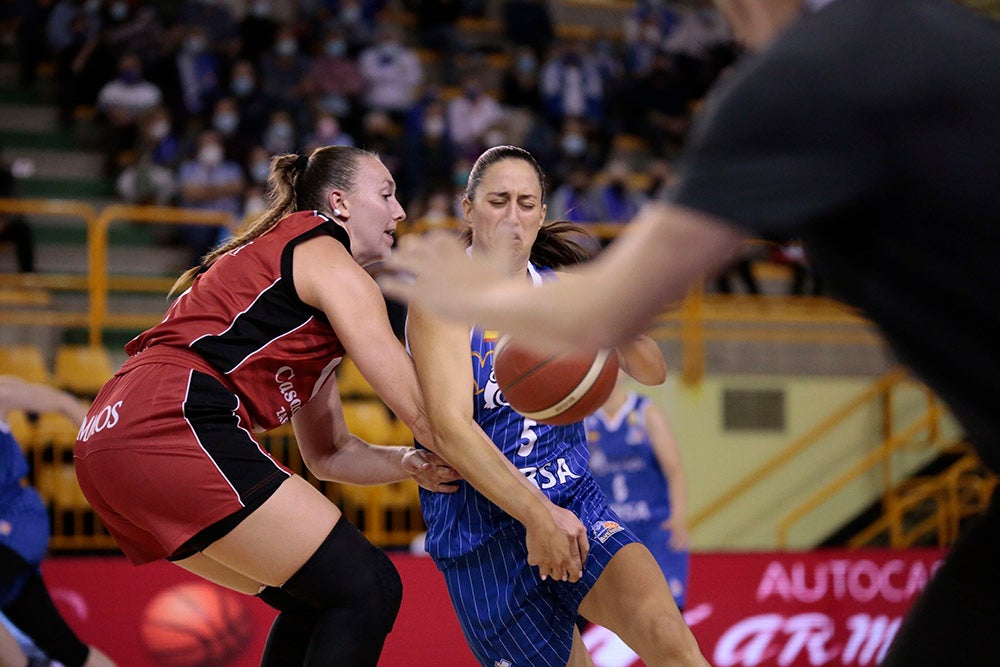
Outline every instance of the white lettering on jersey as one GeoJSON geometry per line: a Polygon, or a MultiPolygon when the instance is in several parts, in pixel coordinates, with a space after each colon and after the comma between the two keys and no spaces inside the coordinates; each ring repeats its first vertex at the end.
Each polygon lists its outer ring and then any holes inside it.
{"type": "Polygon", "coordinates": [[[288,404],[287,409],[284,405],[275,413],[280,423],[286,423],[290,417],[294,415],[302,406],[302,400],[300,399],[292,381],[295,376],[294,370],[288,366],[282,366],[275,374],[274,378],[283,399],[288,404]]]}
{"type": "Polygon", "coordinates": [[[579,479],[581,476],[571,471],[565,459],[561,457],[554,462],[547,462],[541,466],[537,467],[527,467],[519,469],[528,479],[540,489],[544,490],[552,488],[558,484],[564,484],[570,479],[579,479]]]}
{"type": "Polygon", "coordinates": [[[118,401],[113,404],[104,406],[98,413],[88,419],[85,419],[78,432],[77,439],[83,442],[87,442],[94,434],[106,429],[110,429],[117,425],[119,418],[118,410],[122,405],[123,401],[118,401]]]}

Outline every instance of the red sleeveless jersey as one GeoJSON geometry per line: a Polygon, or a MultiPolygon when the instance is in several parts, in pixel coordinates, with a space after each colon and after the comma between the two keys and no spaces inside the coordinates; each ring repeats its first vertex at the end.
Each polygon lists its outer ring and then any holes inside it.
{"type": "Polygon", "coordinates": [[[346,232],[332,220],[315,211],[303,211],[288,216],[263,235],[217,259],[210,268],[198,275],[190,288],[172,303],[162,322],[131,340],[125,348],[129,356],[147,351],[187,349],[194,352],[218,373],[222,381],[238,396],[251,417],[255,429],[268,430],[288,421],[314,394],[344,356],[344,348],[322,311],[303,303],[297,295],[292,278],[292,252],[296,244],[319,235],[331,235],[349,247],[346,232]]]}

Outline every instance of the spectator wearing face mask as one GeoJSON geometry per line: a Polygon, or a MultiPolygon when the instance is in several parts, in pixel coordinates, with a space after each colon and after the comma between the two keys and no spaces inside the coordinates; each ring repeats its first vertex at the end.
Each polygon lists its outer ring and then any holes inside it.
{"type": "Polygon", "coordinates": [[[262,54],[272,49],[279,24],[274,17],[274,3],[270,0],[251,0],[248,4],[246,16],[239,22],[240,43],[239,58],[257,62],[262,54]]]}
{"type": "Polygon", "coordinates": [[[296,125],[292,116],[288,111],[276,110],[271,113],[267,125],[261,135],[261,142],[271,154],[292,153],[298,144],[298,138],[296,125]]]}
{"type": "Polygon", "coordinates": [[[239,24],[229,4],[222,0],[187,0],[178,7],[175,24],[175,40],[179,41],[191,26],[199,26],[204,30],[211,48],[222,57],[231,60],[237,56],[240,44],[239,24]]]}
{"type": "Polygon", "coordinates": [[[469,158],[476,158],[484,150],[484,136],[488,129],[502,120],[504,111],[494,97],[482,89],[476,78],[470,77],[464,81],[462,94],[449,101],[447,113],[451,139],[456,149],[469,158]]]}
{"type": "Polygon", "coordinates": [[[311,105],[336,116],[346,128],[356,129],[360,120],[358,99],[364,84],[358,63],[351,55],[346,35],[340,28],[334,28],[327,31],[318,49],[314,55],[306,81],[308,94],[311,105]]]}
{"type": "Polygon", "coordinates": [[[424,199],[433,190],[451,187],[453,166],[455,162],[456,154],[449,129],[448,109],[437,90],[432,89],[426,93],[421,101],[408,116],[405,131],[405,153],[404,160],[406,179],[412,186],[412,192],[407,193],[408,197],[414,199],[424,199]]]}
{"type": "Polygon", "coordinates": [[[229,75],[229,93],[235,100],[240,118],[241,131],[248,136],[257,137],[262,133],[275,106],[273,101],[261,88],[258,82],[257,70],[252,62],[248,60],[238,60],[233,65],[229,75]]]}
{"type": "Polygon", "coordinates": [[[222,140],[226,155],[240,163],[244,162],[250,149],[255,142],[255,136],[246,131],[243,125],[239,108],[235,98],[231,96],[219,97],[213,106],[210,124],[212,128],[218,132],[222,140]]]}
{"type": "MultiPolygon", "coordinates": [[[[182,163],[178,170],[179,205],[186,208],[220,211],[231,214],[235,220],[239,217],[242,206],[242,195],[245,183],[242,169],[239,164],[226,156],[221,136],[214,130],[204,130],[197,136],[196,151],[194,157],[182,163]]],[[[184,225],[178,227],[179,239],[190,248],[192,263],[199,263],[202,257],[222,239],[227,230],[214,226],[184,225]]]]}
{"type": "Polygon", "coordinates": [[[352,135],[344,131],[337,117],[325,111],[319,111],[314,114],[314,120],[311,132],[308,133],[303,143],[305,153],[311,153],[319,147],[332,145],[355,146],[355,141],[352,135]]]}
{"type": "Polygon", "coordinates": [[[510,64],[504,71],[501,81],[501,101],[508,107],[527,110],[533,113],[542,113],[542,107],[539,86],[539,63],[533,49],[527,46],[520,46],[515,49],[511,55],[510,64]]]}
{"type": "Polygon", "coordinates": [[[116,175],[118,170],[118,160],[121,153],[132,148],[136,142],[138,121],[146,112],[160,104],[162,100],[162,92],[158,86],[144,78],[140,59],[135,54],[127,53],[120,58],[118,65],[118,76],[102,86],[98,93],[97,106],[100,120],[104,125],[105,170],[108,175],[116,175]]]}
{"type": "Polygon", "coordinates": [[[568,116],[582,117],[593,123],[599,123],[603,117],[603,90],[600,72],[584,54],[582,47],[574,42],[565,42],[544,65],[541,72],[541,93],[545,115],[554,126],[559,127],[568,116]]]}
{"type": "Polygon", "coordinates": [[[260,84],[264,93],[273,100],[276,107],[287,109],[300,109],[302,113],[295,119],[299,125],[308,122],[307,108],[302,102],[308,91],[307,81],[310,68],[310,59],[301,52],[294,26],[290,24],[282,24],[276,34],[273,48],[261,56],[260,65],[260,84]]]}
{"type": "Polygon", "coordinates": [[[365,84],[364,103],[368,109],[392,114],[396,120],[401,120],[403,116],[415,103],[419,87],[424,77],[423,67],[416,52],[403,44],[401,31],[395,26],[387,25],[380,29],[376,43],[359,54],[359,66],[365,84]]]}
{"type": "Polygon", "coordinates": [[[189,27],[185,36],[173,59],[174,69],[177,84],[176,111],[178,117],[185,120],[205,119],[221,92],[221,64],[219,58],[210,48],[207,31],[203,27],[194,25],[189,27]]]}

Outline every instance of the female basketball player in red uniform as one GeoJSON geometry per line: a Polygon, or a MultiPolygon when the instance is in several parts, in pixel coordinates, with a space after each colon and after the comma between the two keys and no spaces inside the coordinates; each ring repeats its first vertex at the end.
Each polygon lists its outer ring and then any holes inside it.
{"type": "Polygon", "coordinates": [[[254,435],[291,421],[304,462],[318,478],[356,484],[382,484],[413,477],[423,488],[446,493],[458,475],[432,454],[412,448],[372,446],[347,432],[333,371],[348,353],[385,402],[420,438],[429,436],[413,364],[392,331],[381,294],[365,267],[388,255],[397,225],[404,217],[390,173],[374,153],[333,145],[318,149],[309,156],[284,155],[273,158],[270,179],[272,205],[266,212],[183,277],[194,280],[172,304],[162,322],[128,342],[129,359],[99,393],[79,433],[74,454],[78,477],[86,496],[133,564],[166,559],[213,582],[259,597],[280,611],[269,636],[262,665],[375,665],[401,601],[401,581],[388,557],[369,543],[316,488],[272,459],[254,435]]]}

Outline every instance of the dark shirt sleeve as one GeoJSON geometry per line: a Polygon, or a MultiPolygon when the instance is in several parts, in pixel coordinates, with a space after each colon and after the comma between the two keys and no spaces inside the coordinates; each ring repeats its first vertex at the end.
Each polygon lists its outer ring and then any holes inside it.
{"type": "Polygon", "coordinates": [[[863,73],[853,72],[851,54],[837,54],[836,45],[811,49],[781,42],[767,52],[748,59],[716,86],[694,124],[680,170],[680,180],[670,195],[673,202],[716,216],[757,235],[776,240],[801,237],[808,227],[858,204],[877,187],[886,172],[883,144],[864,111],[860,89],[863,73]]]}

